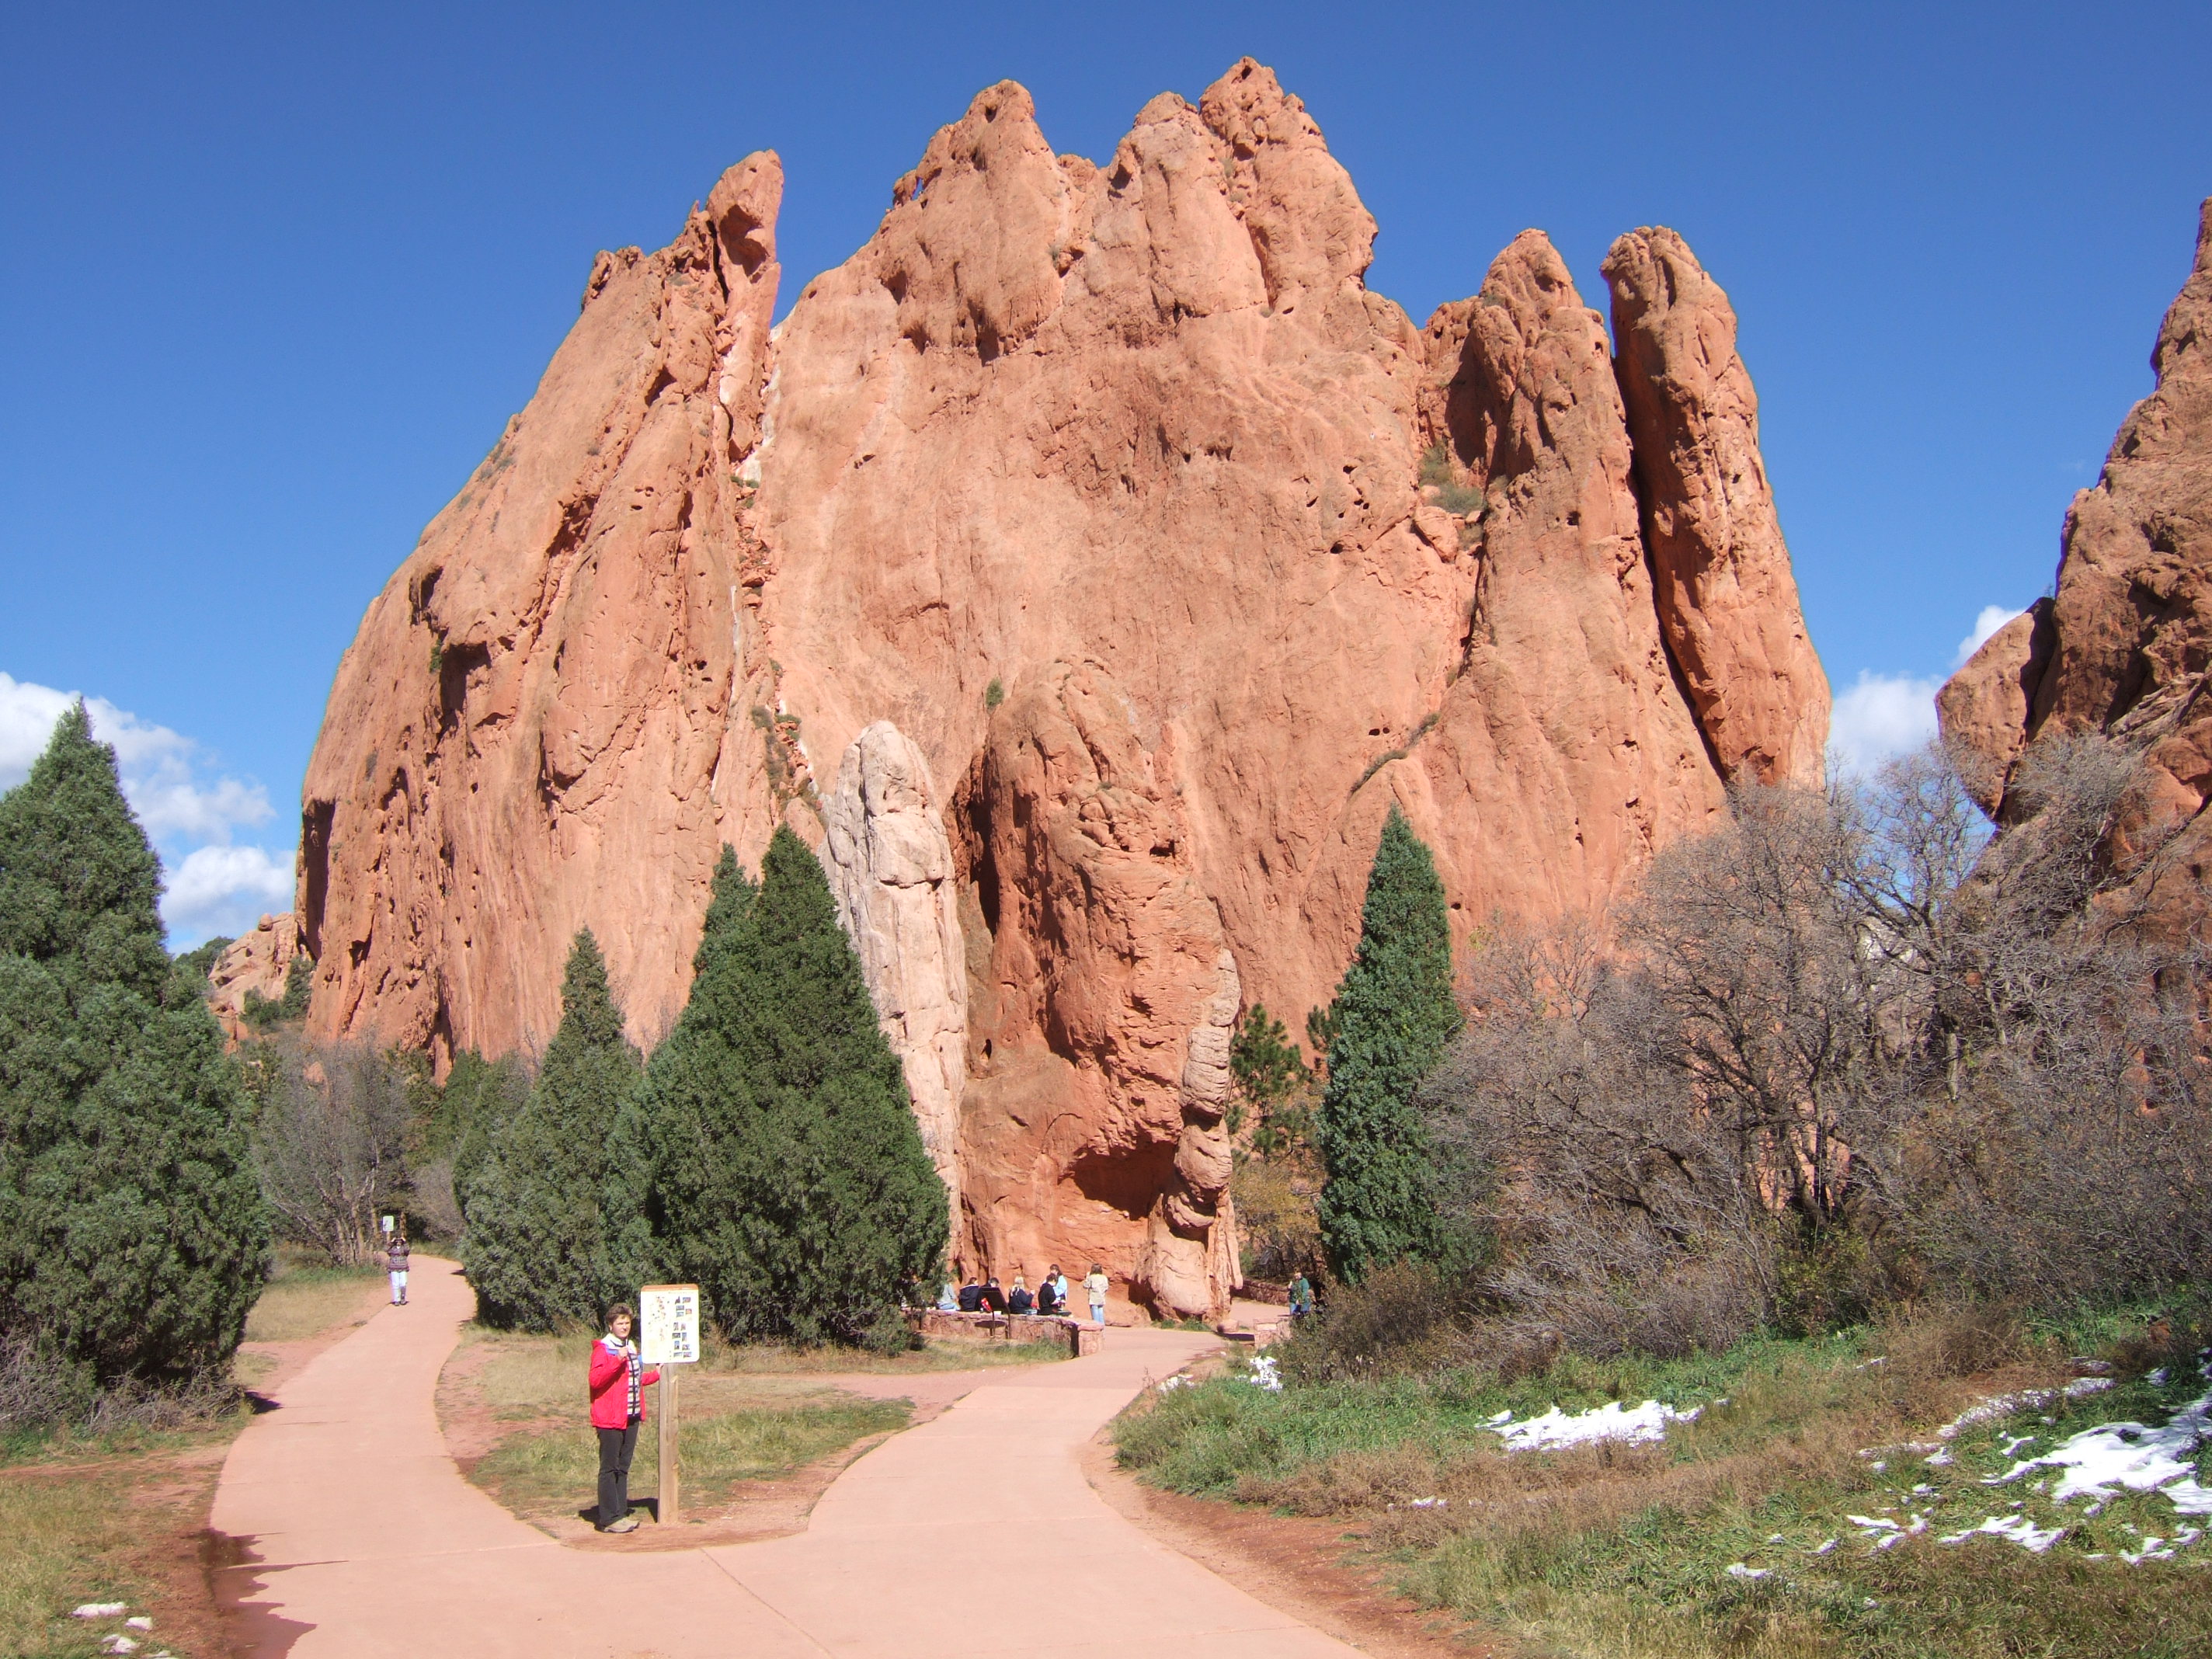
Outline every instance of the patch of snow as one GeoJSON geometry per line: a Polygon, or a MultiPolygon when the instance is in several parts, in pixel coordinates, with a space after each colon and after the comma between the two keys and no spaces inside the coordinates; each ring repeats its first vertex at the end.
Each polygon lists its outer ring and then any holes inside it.
{"type": "Polygon", "coordinates": [[[150,1632],[153,1627],[153,1622],[149,1617],[143,1616],[135,1616],[125,1620],[125,1628],[143,1632],[150,1632]]]}
{"type": "Polygon", "coordinates": [[[103,1638],[103,1652],[112,1655],[127,1655],[136,1651],[140,1644],[131,1638],[118,1634],[111,1634],[103,1638]]]}
{"type": "Polygon", "coordinates": [[[1838,1546],[1840,1540],[1832,1536],[1810,1552],[1817,1556],[1825,1556],[1832,1552],[1838,1546]]]}
{"type": "Polygon", "coordinates": [[[1758,1580],[1771,1576],[1771,1569],[1753,1568],[1742,1562],[1737,1562],[1729,1565],[1725,1570],[1729,1576],[1741,1580],[1758,1580]]]}
{"type": "Polygon", "coordinates": [[[1617,1401],[1581,1413],[1566,1413],[1555,1406],[1544,1414],[1517,1422],[1494,1418],[1487,1426],[1502,1437],[1504,1450],[1550,1450],[1605,1441],[1649,1443],[1663,1440],[1669,1424],[1693,1420],[1699,1413],[1698,1407],[1679,1411],[1654,1400],[1627,1408],[1617,1401]]]}
{"type": "Polygon", "coordinates": [[[2161,1492],[2181,1514],[2212,1514],[2212,1492],[2195,1479],[2197,1449],[2212,1437],[2212,1389],[2208,1392],[2179,1409],[2165,1426],[2158,1428],[2131,1421],[2104,1423],[2068,1437],[2040,1457],[2015,1462],[2007,1472],[1984,1478],[1984,1485],[2005,1485],[2039,1468],[2055,1471],[2057,1478],[2050,1493],[2053,1501],[2063,1504],[2078,1497],[2090,1499],[2092,1515],[2118,1495],[2119,1490],[2161,1492]]]}
{"type": "Polygon", "coordinates": [[[118,1601],[82,1604],[73,1610],[71,1617],[85,1620],[113,1618],[124,1614],[127,1610],[127,1603],[118,1601]]]}
{"type": "Polygon", "coordinates": [[[1284,1385],[1279,1375],[1278,1362],[1274,1357],[1262,1354],[1251,1359],[1247,1380],[1255,1386],[1271,1392],[1280,1392],[1284,1385]]]}
{"type": "Polygon", "coordinates": [[[1987,1518],[1977,1527],[1939,1537],[1939,1543],[1957,1545],[1974,1536],[1984,1534],[2004,1538],[2035,1553],[2045,1553],[2064,1534],[2065,1528],[2038,1528],[2025,1515],[2014,1514],[1987,1518]]]}
{"type": "Polygon", "coordinates": [[[1445,1508],[1449,1506],[1449,1500],[1438,1496],[1410,1500],[1410,1507],[1419,1509],[1431,1509],[1445,1508]]]}
{"type": "Polygon", "coordinates": [[[1159,1392],[1163,1395],[1190,1385],[1192,1380],[1187,1376],[1179,1374],[1169,1377],[1159,1385],[1159,1392]]]}

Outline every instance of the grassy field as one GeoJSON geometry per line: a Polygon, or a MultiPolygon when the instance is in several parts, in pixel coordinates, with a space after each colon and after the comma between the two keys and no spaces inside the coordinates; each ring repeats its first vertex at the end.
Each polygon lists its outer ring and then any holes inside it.
{"type": "Polygon", "coordinates": [[[1340,1521],[1356,1547],[1380,1555],[1406,1592],[1528,1652],[1608,1659],[1706,1659],[1707,1656],[2212,1655],[2212,1540],[2188,1541],[2165,1560],[2146,1556],[2212,1519],[2179,1514],[2162,1494],[2124,1492],[2102,1505],[2053,1503],[2049,1477],[2005,1475],[2080,1429],[2123,1419],[2158,1426],[2207,1388],[2191,1364],[2118,1378],[2105,1392],[2021,1403],[1938,1439],[1933,1431],[1992,1393],[2067,1381],[2063,1355],[2106,1346],[2136,1317],[2021,1345],[1930,1320],[1812,1342],[1755,1340],[1723,1355],[1671,1363],[1562,1361],[1548,1376],[1506,1385],[1476,1373],[1263,1389],[1236,1370],[1141,1404],[1118,1425],[1121,1461],[1162,1486],[1340,1521]],[[1610,1442],[1552,1452],[1504,1452],[1485,1419],[1651,1399],[1699,1413],[1652,1446],[1610,1442]],[[2062,1533],[2042,1553],[1987,1534],[1943,1542],[1991,1520],[2062,1533]]]}
{"type": "MultiPolygon", "coordinates": [[[[866,1437],[904,1427],[911,1411],[906,1401],[872,1401],[821,1387],[788,1364],[774,1372],[757,1352],[716,1349],[684,1375],[681,1433],[687,1511],[705,1516],[730,1504],[745,1482],[778,1479],[866,1437]]],[[[591,1504],[596,1486],[597,1441],[584,1422],[585,1376],[592,1337],[581,1333],[559,1337],[519,1336],[473,1331],[463,1351],[488,1350],[478,1364],[472,1356],[460,1368],[463,1404],[479,1406],[496,1422],[511,1425],[471,1471],[471,1477],[514,1513],[535,1521],[574,1516],[591,1504]]],[[[643,1498],[658,1490],[658,1434],[650,1421],[639,1443],[631,1475],[632,1491],[643,1498]]]]}
{"type": "Polygon", "coordinates": [[[364,1316],[378,1304],[368,1286],[383,1283],[384,1274],[374,1267],[350,1268],[320,1265],[300,1253],[280,1251],[271,1280],[249,1315],[244,1337],[248,1342],[287,1342],[313,1338],[364,1316]]]}
{"type": "MultiPolygon", "coordinates": [[[[223,1450],[252,1414],[240,1401],[172,1426],[129,1425],[97,1433],[65,1426],[20,1431],[0,1438],[0,1654],[16,1659],[76,1659],[100,1652],[101,1638],[119,1624],[71,1620],[68,1611],[86,1602],[125,1601],[131,1613],[155,1619],[155,1640],[140,1639],[142,1652],[167,1648],[181,1658],[211,1652],[206,1613],[197,1594],[197,1550],[223,1450]],[[193,1592],[194,1607],[180,1605],[179,1592],[193,1592]]],[[[374,1310],[375,1272],[322,1267],[297,1253],[283,1253],[247,1322],[248,1342],[291,1342],[325,1335],[374,1310]]],[[[239,1382],[251,1388],[268,1369],[266,1356],[244,1352],[236,1365],[239,1382]]]]}

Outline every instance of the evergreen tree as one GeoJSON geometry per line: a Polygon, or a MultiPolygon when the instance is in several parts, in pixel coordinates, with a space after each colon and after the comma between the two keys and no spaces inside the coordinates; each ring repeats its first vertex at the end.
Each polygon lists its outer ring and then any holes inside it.
{"type": "Polygon", "coordinates": [[[121,793],[112,749],[94,741],[82,703],[66,713],[27,781],[0,799],[0,1337],[30,1340],[84,1389],[131,1376],[155,1382],[185,1377],[228,1360],[260,1285],[269,1234],[242,1126],[245,1096],[213,1017],[189,975],[172,973],[158,915],[160,865],[121,793]]]}
{"type": "Polygon", "coordinates": [[[949,1228],[946,1194],[921,1144],[899,1061],[885,1039],[819,863],[796,836],[780,827],[765,854],[757,889],[726,849],[716,877],[690,1000],[675,1030],[653,1054],[635,1112],[619,1134],[623,1157],[649,1171],[648,1185],[625,1237],[630,1267],[698,1282],[714,1321],[731,1336],[846,1341],[903,1337],[896,1309],[936,1283],[949,1228]]]}
{"type": "Polygon", "coordinates": [[[471,1177],[462,1254],[465,1271],[477,1292],[480,1318],[496,1327],[549,1332],[569,1322],[592,1326],[618,1287],[611,1275],[605,1197],[609,1137],[643,1069],[609,990],[604,959],[588,928],[576,935],[564,975],[562,1021],[525,1108],[494,1132],[488,1154],[471,1177]]]}
{"type": "Polygon", "coordinates": [[[1454,996],[1447,907],[1429,848],[1417,838],[1394,805],[1382,830],[1365,895],[1361,939],[1325,1024],[1330,1031],[1328,1077],[1314,1137],[1328,1172],[1319,1209],[1322,1238],[1333,1272],[1354,1283],[1373,1268],[1434,1253],[1441,1242],[1433,1197],[1434,1162],[1415,1103],[1416,1091],[1462,1024],[1454,996]]]}

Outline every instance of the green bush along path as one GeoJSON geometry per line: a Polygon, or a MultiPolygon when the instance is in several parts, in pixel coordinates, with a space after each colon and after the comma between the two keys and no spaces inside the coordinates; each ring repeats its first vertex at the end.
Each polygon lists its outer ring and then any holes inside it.
{"type": "Polygon", "coordinates": [[[612,1271],[603,1200],[609,1181],[607,1146],[619,1114],[642,1074],[642,1061],[623,1034],[623,1019],[608,986],[605,961],[588,928],[577,935],[564,973],[562,1020],[524,1109],[494,1131],[487,1155],[470,1182],[462,1248],[464,1267],[478,1295],[480,1318],[497,1328],[545,1332],[572,1323],[596,1328],[605,1308],[635,1288],[612,1271]]]}
{"type": "Polygon", "coordinates": [[[1416,1091],[1463,1023],[1453,995],[1449,921],[1443,890],[1431,854],[1394,805],[1382,830],[1364,904],[1361,939],[1333,1006],[1327,1080],[1314,1138],[1328,1173],[1319,1206],[1320,1228],[1332,1269],[1341,1278],[1356,1283],[1373,1267],[1435,1255],[1441,1248],[1431,1152],[1415,1102],[1416,1091]]]}
{"type": "Polygon", "coordinates": [[[0,1343],[30,1347],[58,1389],[82,1406],[102,1385],[180,1382],[220,1369],[234,1350],[259,1285],[268,1229],[241,1123],[245,1096],[191,970],[172,971],[158,915],[160,864],[121,793],[112,749],[94,741],[82,703],[64,714],[28,778],[0,800],[0,1343]]]}
{"type": "Polygon", "coordinates": [[[763,857],[759,884],[748,880],[726,848],[718,866],[689,1000],[675,1029],[656,1050],[611,1147],[614,1201],[624,1205],[622,1267],[632,1283],[659,1278],[699,1283],[708,1316],[729,1336],[903,1346],[906,1330],[897,1307],[934,1291],[950,1229],[946,1194],[920,1139],[900,1062],[884,1037],[818,860],[787,828],[779,828],[763,857]]]}

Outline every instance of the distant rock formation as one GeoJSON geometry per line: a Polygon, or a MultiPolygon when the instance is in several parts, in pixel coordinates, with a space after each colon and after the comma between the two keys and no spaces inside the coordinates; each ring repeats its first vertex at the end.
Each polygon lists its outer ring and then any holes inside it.
{"type": "Polygon", "coordinates": [[[262,915],[255,929],[234,940],[218,955],[209,973],[210,1006],[230,1042],[243,1041],[250,1030],[246,1022],[246,999],[248,992],[270,1003],[283,1000],[294,961],[301,956],[301,939],[296,915],[289,912],[276,915],[262,915]]]}
{"type": "Polygon", "coordinates": [[[1816,774],[1828,708],[1757,459],[1755,407],[1725,300],[1669,233],[1645,232],[1614,279],[1639,343],[1618,359],[1541,234],[1518,238],[1473,301],[1443,308],[1424,331],[1364,283],[1376,227],[1301,104],[1246,59],[1200,99],[1155,98],[1105,165],[1052,154],[1021,87],[993,86],[932,140],[866,245],[809,284],[772,335],[780,166],[764,154],[732,168],[665,250],[600,255],[578,320],[531,402],[372,606],[339,672],[306,787],[301,916],[318,969],[314,1030],[495,1053],[550,1038],[567,940],[590,924],[637,1036],[650,1042],[681,1008],[711,867],[725,842],[753,861],[780,821],[823,848],[924,1119],[957,1110],[956,1254],[1006,1272],[1102,1261],[1137,1304],[1177,1315],[1218,1310],[1237,1277],[1224,1129],[1226,1032],[1250,1000],[1292,1014],[1328,1001],[1352,948],[1375,837],[1393,801],[1431,844],[1459,923],[1601,902],[1667,840],[1715,821],[1729,778],[1816,774]],[[951,854],[954,930],[924,846],[934,810],[951,854]],[[965,1078],[944,1065],[964,994],[965,1078]],[[1478,507],[1440,506],[1438,468],[1478,507]],[[1655,299],[1638,273],[1656,261],[1674,285],[1655,299]]]}
{"type": "MultiPolygon", "coordinates": [[[[2212,830],[2203,811],[2212,787],[2212,699],[2205,695],[2212,659],[2212,199],[2202,204],[2194,266],[2160,327],[2151,360],[2157,384],[2122,423],[2097,484],[2077,494],[2065,519],[2056,592],[1992,636],[1942,690],[1937,702],[1944,738],[1981,805],[2002,823],[2017,810],[2011,789],[2022,753],[2045,732],[2106,732],[2142,750],[2151,787],[2140,808],[2160,833],[2179,828],[2166,863],[2187,877],[2158,898],[2180,923],[2202,916],[2204,872],[2212,866],[2212,830]]],[[[2119,857],[2136,836],[2123,825],[2119,857]]]]}

